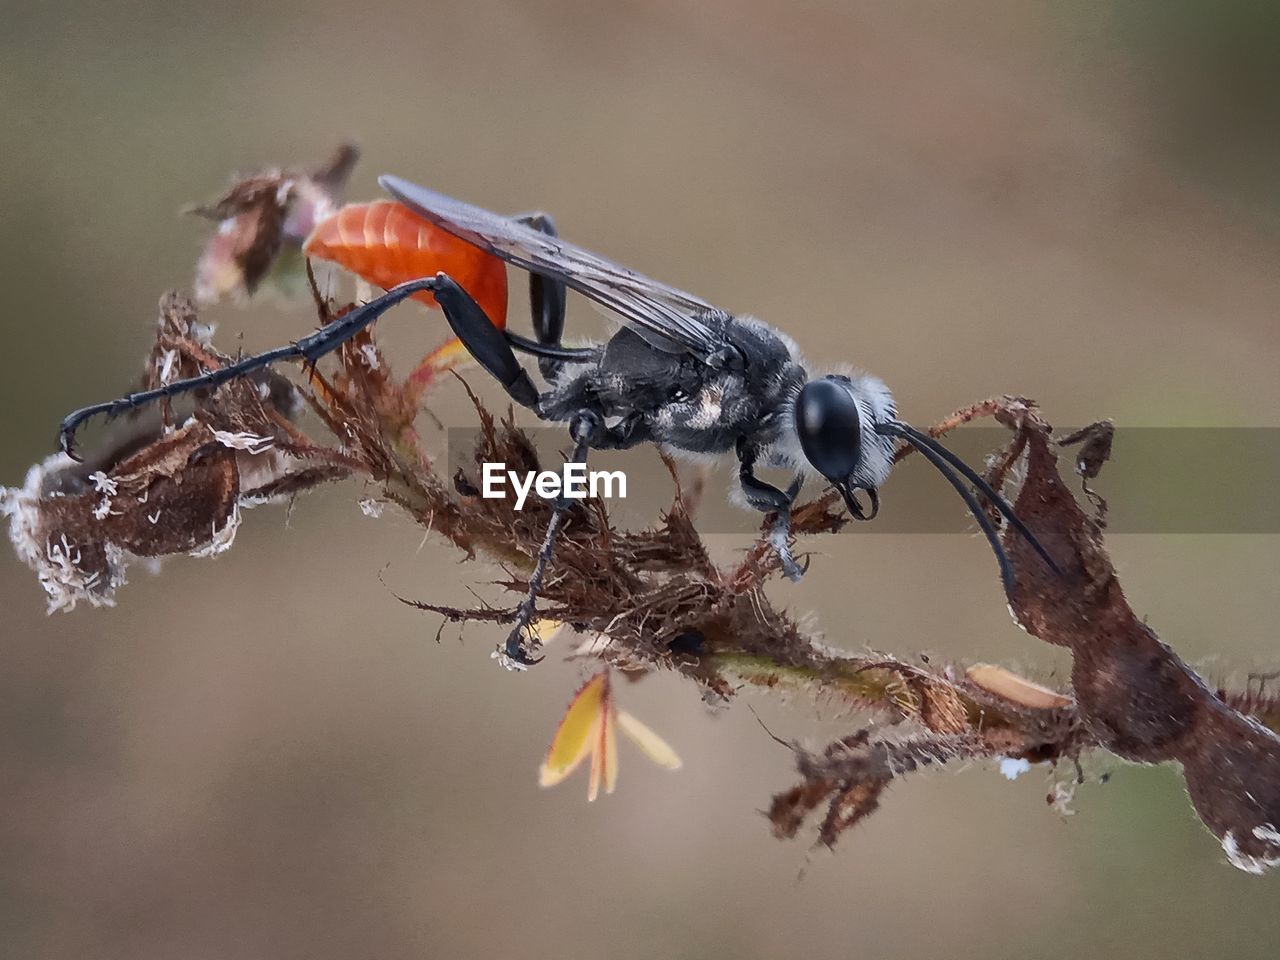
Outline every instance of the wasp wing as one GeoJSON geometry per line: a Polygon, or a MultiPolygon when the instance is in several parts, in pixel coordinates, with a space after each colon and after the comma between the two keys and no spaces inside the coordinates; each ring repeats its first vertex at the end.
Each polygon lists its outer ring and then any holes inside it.
{"type": "Polygon", "coordinates": [[[690,353],[704,360],[724,345],[723,336],[707,322],[708,318],[725,315],[723,311],[691,295],[644,276],[579,247],[543,233],[523,223],[446,196],[397,177],[384,174],[378,182],[394,198],[434,224],[516,266],[536,274],[551,277],[618,314],[651,345],[670,353],[690,353]]]}

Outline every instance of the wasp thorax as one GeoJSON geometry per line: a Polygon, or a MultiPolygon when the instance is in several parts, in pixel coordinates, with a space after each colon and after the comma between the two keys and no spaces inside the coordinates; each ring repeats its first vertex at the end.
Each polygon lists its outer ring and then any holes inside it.
{"type": "Polygon", "coordinates": [[[795,403],[796,428],[804,454],[814,468],[827,478],[834,480],[846,480],[857,470],[861,457],[861,429],[859,408],[847,382],[842,378],[826,377],[807,383],[802,389],[795,403]]]}

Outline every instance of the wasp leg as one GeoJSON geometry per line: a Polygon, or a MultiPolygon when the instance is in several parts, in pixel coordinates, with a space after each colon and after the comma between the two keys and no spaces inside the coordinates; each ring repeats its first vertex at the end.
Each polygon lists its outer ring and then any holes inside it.
{"type": "MultiPolygon", "coordinates": [[[[533,327],[539,344],[550,347],[560,347],[565,323],[566,305],[566,288],[563,282],[531,272],[529,283],[530,304],[533,327]]],[[[515,219],[549,236],[558,237],[558,232],[553,219],[546,213],[536,212],[519,216],[515,219]]],[[[550,380],[556,377],[560,366],[560,359],[552,355],[542,354],[539,359],[539,369],[545,379],[550,380]]]]}
{"type": "Polygon", "coordinates": [[[160,399],[171,398],[194,391],[214,389],[231,380],[282,360],[301,359],[313,364],[372,323],[393,306],[417,292],[425,290],[436,291],[439,282],[437,278],[425,278],[401,284],[366,304],[354,308],[308,336],[288,345],[266,351],[202,374],[170,383],[153,389],[132,393],[114,400],[81,408],[67,415],[60,424],[59,435],[60,449],[74,459],[79,459],[74,449],[75,435],[81,425],[93,416],[102,415],[113,418],[129,410],[160,399]]]}
{"type": "Polygon", "coordinates": [[[770,534],[770,541],[778,555],[785,575],[793,581],[799,581],[808,567],[802,568],[794,559],[789,544],[791,525],[791,507],[799,493],[803,480],[803,476],[797,476],[785,491],[778,488],[756,477],[754,469],[758,454],[757,449],[744,439],[740,439],[737,445],[737,453],[740,465],[739,478],[742,489],[748,503],[754,508],[765,513],[776,512],[777,517],[770,534]]]}
{"type": "Polygon", "coordinates": [[[543,364],[544,360],[553,361],[550,368],[552,372],[548,378],[556,373],[562,363],[582,363],[599,361],[603,350],[599,347],[568,347],[542,344],[508,330],[504,332],[505,338],[513,349],[539,358],[540,366],[546,376],[547,367],[543,364]]]}
{"type": "Polygon", "coordinates": [[[438,273],[434,279],[433,291],[445,317],[454,333],[478,363],[501,383],[513,400],[526,407],[537,410],[539,405],[539,391],[517,359],[504,332],[495,327],[473,298],[447,274],[438,273]]]}
{"type": "MultiPolygon", "coordinates": [[[[542,657],[532,657],[526,648],[526,640],[531,647],[539,643],[530,627],[536,615],[536,604],[570,501],[567,491],[563,487],[552,507],[552,514],[529,581],[526,595],[517,608],[514,626],[500,653],[519,669],[541,662],[542,657]]],[[[570,422],[570,436],[575,444],[573,454],[566,464],[585,464],[588,450],[600,444],[606,435],[604,419],[593,410],[584,410],[577,413],[570,422]]]]}
{"type": "MultiPolygon", "coordinates": [[[[551,346],[559,346],[565,322],[566,304],[566,288],[562,281],[532,273],[530,277],[530,305],[534,329],[539,343],[551,346]]],[[[559,237],[558,231],[550,214],[535,212],[518,216],[514,219],[535,229],[548,236],[559,237]]]]}

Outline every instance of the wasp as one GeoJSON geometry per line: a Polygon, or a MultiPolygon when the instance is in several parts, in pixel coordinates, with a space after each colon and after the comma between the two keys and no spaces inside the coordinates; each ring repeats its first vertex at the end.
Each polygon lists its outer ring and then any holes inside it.
{"type": "MultiPolygon", "coordinates": [[[[879,511],[879,489],[890,476],[899,442],[906,442],[934,466],[960,496],[995,553],[1006,594],[1015,589],[1015,572],[979,495],[1058,573],[1054,560],[1007,503],[977,472],[935,439],[898,418],[893,394],[881,380],[867,373],[818,373],[788,335],[757,319],[734,314],[563,240],[547,214],[505,217],[393,176],[382,176],[378,183],[411,214],[486,255],[529,272],[533,339],[509,331],[462,284],[447,271],[401,283],[300,340],[200,375],[73,412],[61,423],[60,444],[69,453],[76,428],[93,414],[115,415],[145,402],[219,384],[283,359],[315,363],[405,298],[429,294],[440,308],[458,341],[515,401],[542,420],[566,424],[574,447],[568,463],[585,464],[589,451],[655,444],[667,451],[702,457],[735,456],[741,496],[751,508],[776,517],[769,536],[786,576],[798,580],[804,572],[789,549],[791,509],[807,479],[833,486],[854,519],[869,522],[879,511]],[[562,344],[567,294],[571,290],[603,306],[621,321],[607,342],[571,347],[562,344]],[[761,467],[788,470],[794,479],[783,489],[756,475],[761,467]],[[538,386],[516,354],[535,359],[544,385],[538,386]]],[[[499,652],[515,667],[531,665],[537,599],[570,503],[563,494],[554,502],[551,518],[511,632],[499,652]]]]}

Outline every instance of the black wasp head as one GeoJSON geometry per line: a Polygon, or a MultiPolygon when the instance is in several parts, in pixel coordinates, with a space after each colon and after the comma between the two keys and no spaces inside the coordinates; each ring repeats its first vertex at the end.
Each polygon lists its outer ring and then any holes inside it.
{"type": "Polygon", "coordinates": [[[875,515],[877,500],[875,488],[861,488],[852,481],[862,462],[862,416],[847,377],[827,376],[807,383],[802,389],[795,403],[795,421],[801,447],[810,464],[839,491],[852,515],[859,519],[869,519],[875,515]],[[867,513],[854,495],[856,489],[866,489],[872,504],[871,513],[867,513]]]}
{"type": "Polygon", "coordinates": [[[933,437],[897,419],[892,398],[882,383],[872,377],[831,375],[805,383],[795,402],[795,426],[802,452],[811,465],[840,492],[850,513],[857,519],[873,519],[878,508],[877,487],[886,479],[895,459],[894,440],[904,440],[933,465],[960,495],[997,556],[1006,593],[1015,589],[1014,570],[980,495],[1030,545],[1052,572],[1061,573],[1051,556],[1015,513],[1011,505],[986,480],[933,437]],[[864,491],[870,503],[870,511],[863,509],[856,492],[864,491]]]}

